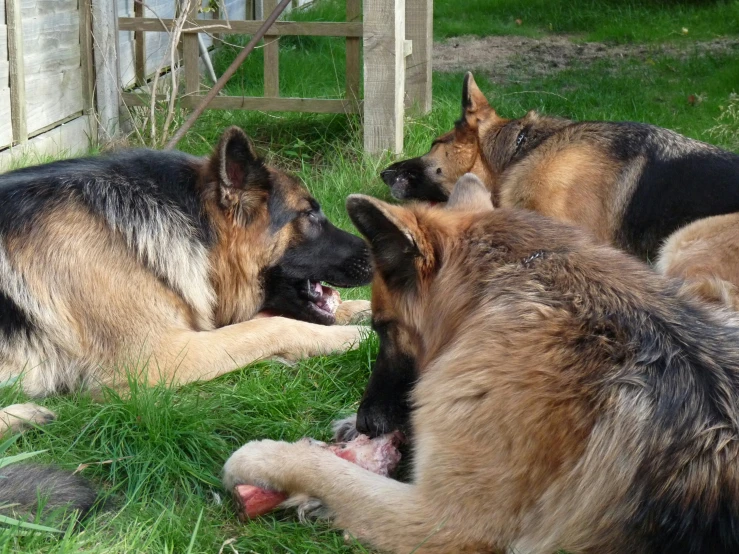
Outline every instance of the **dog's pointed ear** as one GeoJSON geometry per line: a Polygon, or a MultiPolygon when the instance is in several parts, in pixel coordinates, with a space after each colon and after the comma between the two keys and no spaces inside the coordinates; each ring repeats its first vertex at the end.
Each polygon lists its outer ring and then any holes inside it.
{"type": "Polygon", "coordinates": [[[223,133],[213,154],[210,161],[211,172],[217,180],[219,185],[219,197],[222,207],[229,210],[237,207],[241,207],[241,215],[250,220],[250,207],[256,203],[259,196],[269,189],[269,174],[262,159],[258,157],[246,133],[238,127],[232,126],[223,133]]]}
{"type": "Polygon", "coordinates": [[[490,192],[476,175],[472,173],[465,173],[457,182],[448,200],[445,208],[448,210],[454,210],[471,212],[490,211],[494,210],[490,192]]]}
{"type": "Polygon", "coordinates": [[[400,289],[414,288],[418,277],[416,261],[425,255],[419,245],[419,231],[414,214],[404,208],[392,205],[366,195],[354,194],[347,197],[346,206],[352,222],[369,243],[376,270],[390,287],[400,289]]]}
{"type": "Polygon", "coordinates": [[[471,72],[466,72],[463,83],[462,100],[463,117],[469,126],[473,129],[477,129],[481,121],[496,112],[490,106],[487,99],[477,85],[471,72]]]}
{"type": "Polygon", "coordinates": [[[263,161],[257,156],[251,142],[245,132],[238,127],[232,126],[225,131],[220,138],[219,142],[213,157],[217,163],[218,177],[223,185],[239,189],[244,189],[254,182],[256,176],[255,171],[264,169],[263,161]]]}

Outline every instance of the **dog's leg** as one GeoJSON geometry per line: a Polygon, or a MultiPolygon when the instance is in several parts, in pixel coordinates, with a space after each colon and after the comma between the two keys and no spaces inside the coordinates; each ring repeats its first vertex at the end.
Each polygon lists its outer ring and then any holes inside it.
{"type": "Polygon", "coordinates": [[[384,551],[406,554],[412,552],[429,554],[456,553],[493,553],[489,546],[464,544],[463,534],[457,534],[441,508],[449,506],[449,499],[425,498],[419,487],[374,474],[336,456],[325,449],[313,445],[307,440],[291,443],[264,440],[251,442],[234,453],[224,465],[224,485],[229,491],[239,484],[250,484],[294,494],[305,494],[320,499],[334,516],[336,525],[358,539],[384,551]]]}
{"type": "Polygon", "coordinates": [[[371,316],[371,303],[366,300],[348,300],[342,302],[338,307],[335,314],[336,320],[336,324],[342,325],[351,324],[357,324],[367,321],[371,316]]]}
{"type": "Polygon", "coordinates": [[[14,404],[0,409],[0,435],[16,433],[22,431],[35,425],[43,425],[55,419],[56,415],[49,410],[33,403],[26,403],[22,404],[14,404]]]}
{"type": "Polygon", "coordinates": [[[179,384],[211,379],[249,364],[255,361],[276,357],[294,361],[308,357],[347,351],[357,347],[368,330],[358,326],[326,326],[280,317],[269,317],[256,319],[210,331],[173,330],[163,335],[154,349],[153,356],[148,365],[149,382],[156,382],[164,378],[168,383],[179,384]]]}

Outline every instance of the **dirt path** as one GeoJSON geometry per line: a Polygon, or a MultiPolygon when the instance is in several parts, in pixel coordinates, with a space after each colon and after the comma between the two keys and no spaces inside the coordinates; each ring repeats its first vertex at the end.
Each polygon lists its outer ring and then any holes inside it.
{"type": "Polygon", "coordinates": [[[643,60],[657,55],[672,55],[685,56],[697,53],[739,53],[739,38],[725,38],[689,43],[650,45],[631,44],[617,45],[595,42],[582,43],[574,42],[567,36],[548,36],[542,39],[511,36],[480,37],[458,37],[434,44],[433,57],[433,69],[444,72],[479,71],[486,73],[495,81],[501,82],[514,76],[520,80],[529,77],[545,76],[570,67],[587,65],[603,58],[635,57],[643,60]]]}

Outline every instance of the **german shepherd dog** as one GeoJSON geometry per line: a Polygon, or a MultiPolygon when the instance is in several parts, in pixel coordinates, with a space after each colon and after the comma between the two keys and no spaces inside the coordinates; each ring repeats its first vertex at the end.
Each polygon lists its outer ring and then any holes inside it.
{"type": "Polygon", "coordinates": [[[402,332],[417,353],[419,377],[413,390],[411,424],[415,441],[411,483],[403,483],[370,473],[308,442],[254,441],[241,448],[225,463],[225,487],[246,483],[319,498],[334,513],[336,525],[380,550],[397,553],[525,553],[658,554],[739,553],[739,329],[733,311],[712,309],[683,292],[677,281],[665,278],[622,251],[602,244],[583,230],[527,210],[492,209],[489,192],[471,175],[455,187],[445,208],[422,205],[398,207],[359,194],[348,197],[351,218],[370,244],[376,269],[372,295],[372,324],[381,337],[402,332]]]}
{"type": "Polygon", "coordinates": [[[468,171],[477,175],[491,192],[495,206],[527,208],[588,229],[599,240],[651,261],[665,274],[691,280],[686,286],[707,299],[739,308],[739,160],[738,155],[655,126],[624,122],[575,122],[531,112],[516,120],[500,117],[486,99],[469,72],[463,83],[462,116],[452,130],[435,139],[427,155],[394,163],[380,174],[395,198],[445,202],[458,178],[468,171]]]}
{"type": "MultiPolygon", "coordinates": [[[[24,392],[35,397],[87,387],[127,387],[126,368],[134,368],[146,384],[162,380],[175,384],[210,379],[260,359],[275,357],[294,359],[347,349],[357,344],[363,329],[357,325],[329,326],[350,320],[368,301],[343,302],[334,313],[329,304],[334,291],[320,282],[345,287],[370,283],[373,274],[365,241],[330,224],[307,189],[294,177],[264,164],[241,129],[228,128],[211,157],[199,158],[179,152],[132,150],[93,158],[66,160],[0,175],[0,383],[20,376],[24,392]],[[254,318],[264,309],[287,317],[254,318]]],[[[17,429],[25,422],[41,423],[52,414],[32,404],[14,405],[0,412],[0,432],[17,429]]]]}

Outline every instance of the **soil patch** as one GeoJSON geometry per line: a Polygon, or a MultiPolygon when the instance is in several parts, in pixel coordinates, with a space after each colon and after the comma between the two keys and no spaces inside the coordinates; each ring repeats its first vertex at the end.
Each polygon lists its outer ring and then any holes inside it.
{"type": "Polygon", "coordinates": [[[650,44],[611,44],[596,42],[574,42],[570,36],[556,35],[537,39],[513,36],[469,37],[457,37],[433,44],[433,70],[446,72],[478,71],[488,75],[496,82],[503,82],[512,78],[523,80],[534,77],[546,76],[564,69],[587,66],[598,60],[629,57],[644,60],[658,56],[685,57],[695,55],[739,53],[739,38],[724,38],[690,43],[650,44]]]}

